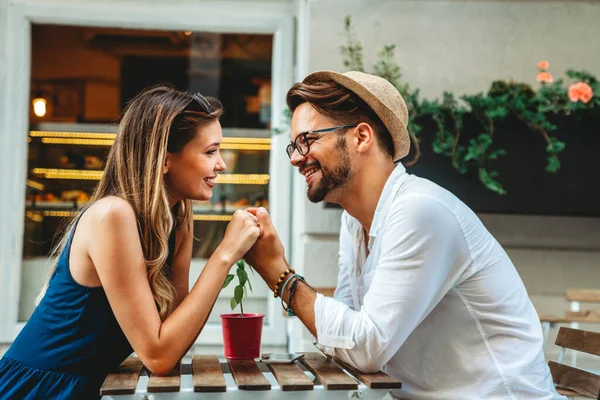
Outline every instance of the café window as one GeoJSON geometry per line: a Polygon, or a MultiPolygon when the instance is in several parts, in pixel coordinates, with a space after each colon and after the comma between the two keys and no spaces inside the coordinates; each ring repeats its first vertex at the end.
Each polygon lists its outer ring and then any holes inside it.
{"type": "MultiPolygon", "coordinates": [[[[19,321],[27,321],[34,307],[33,301],[47,274],[49,254],[60,231],[89,199],[103,172],[106,157],[114,139],[121,112],[128,101],[144,88],[161,83],[167,83],[181,89],[219,98],[224,105],[222,154],[228,170],[220,174],[211,201],[194,203],[194,231],[197,239],[194,243],[191,278],[193,282],[223,237],[228,222],[236,209],[253,205],[269,207],[269,176],[272,58],[273,34],[234,34],[185,31],[161,31],[33,24],[32,31],[28,167],[19,321]]],[[[257,284],[248,306],[257,312],[267,312],[266,289],[257,284]]],[[[223,301],[218,301],[209,322],[218,320],[218,314],[228,311],[229,293],[223,293],[223,301]]]]}

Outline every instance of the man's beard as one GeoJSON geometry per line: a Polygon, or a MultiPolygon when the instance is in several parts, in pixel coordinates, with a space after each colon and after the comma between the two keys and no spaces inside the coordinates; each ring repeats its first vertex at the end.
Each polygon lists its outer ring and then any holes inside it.
{"type": "Polygon", "coordinates": [[[333,170],[328,170],[320,166],[321,177],[320,181],[307,189],[307,197],[311,202],[316,203],[323,201],[328,194],[344,186],[348,181],[351,175],[351,169],[350,160],[347,149],[346,140],[345,136],[340,136],[337,142],[334,152],[338,160],[338,167],[333,170]]]}

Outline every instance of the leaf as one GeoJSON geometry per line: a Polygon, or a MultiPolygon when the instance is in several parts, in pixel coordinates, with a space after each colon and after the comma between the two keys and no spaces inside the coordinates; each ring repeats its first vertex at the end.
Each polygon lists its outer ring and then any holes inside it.
{"type": "Polygon", "coordinates": [[[501,156],[504,156],[506,153],[507,152],[503,149],[496,149],[488,154],[487,158],[490,160],[494,160],[501,156]]]}
{"type": "Polygon", "coordinates": [[[247,281],[250,291],[253,292],[252,285],[250,280],[248,277],[247,281]]]}
{"type": "Polygon", "coordinates": [[[243,299],[243,286],[238,285],[238,286],[235,287],[234,294],[234,298],[236,302],[236,303],[240,303],[243,299]]]}
{"type": "Polygon", "coordinates": [[[552,173],[556,173],[560,168],[560,162],[556,156],[549,156],[547,159],[547,164],[545,170],[548,172],[552,173]]]}
{"type": "Polygon", "coordinates": [[[236,276],[232,274],[228,274],[228,276],[226,278],[222,287],[222,289],[226,288],[234,278],[236,276]]]}
{"type": "Polygon", "coordinates": [[[238,303],[235,298],[231,298],[230,303],[231,309],[234,310],[238,303]]]}
{"type": "Polygon", "coordinates": [[[241,269],[244,270],[245,268],[245,264],[244,260],[239,260],[236,262],[236,266],[241,269]]]}
{"type": "Polygon", "coordinates": [[[500,183],[493,179],[492,175],[493,176],[497,175],[497,171],[492,171],[489,173],[485,168],[479,168],[479,176],[480,180],[484,185],[487,188],[501,195],[507,194],[500,183]]]}
{"type": "Polygon", "coordinates": [[[245,270],[241,269],[237,269],[237,275],[239,280],[239,284],[240,286],[244,286],[248,280],[248,276],[245,270]]]}
{"type": "Polygon", "coordinates": [[[558,153],[564,150],[565,146],[565,143],[555,138],[550,138],[551,146],[549,145],[547,149],[548,152],[558,153]],[[550,146],[553,149],[549,150],[550,146]]]}

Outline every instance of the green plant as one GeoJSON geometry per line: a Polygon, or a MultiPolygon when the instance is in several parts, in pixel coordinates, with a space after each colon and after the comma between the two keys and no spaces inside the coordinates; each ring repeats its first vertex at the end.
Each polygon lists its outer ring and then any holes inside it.
{"type": "MultiPolygon", "coordinates": [[[[419,141],[416,135],[422,128],[414,123],[414,119],[418,114],[418,102],[419,90],[411,91],[409,85],[401,81],[402,75],[401,67],[395,62],[395,54],[396,44],[382,46],[378,53],[379,60],[374,66],[373,74],[381,77],[389,81],[402,95],[407,105],[409,116],[409,122],[407,129],[410,133],[411,141],[415,152],[412,160],[403,163],[408,166],[413,165],[418,159],[420,155],[419,141]]],[[[342,63],[350,70],[365,72],[364,63],[364,53],[362,44],[358,39],[353,29],[350,16],[346,16],[344,22],[344,28],[347,41],[346,45],[341,46],[340,51],[343,56],[342,63]]]]}
{"type": "MultiPolygon", "coordinates": [[[[551,135],[558,127],[551,122],[554,118],[567,116],[578,119],[592,115],[600,118],[600,96],[593,95],[600,92],[600,82],[588,72],[569,70],[565,73],[572,83],[568,84],[561,79],[555,81],[548,71],[549,63],[545,61],[539,62],[537,79],[541,86],[537,91],[525,83],[498,81],[493,82],[488,92],[462,96],[458,99],[451,93],[445,92],[441,101],[419,100],[419,90],[411,90],[408,84],[402,82],[402,71],[395,59],[395,45],[383,45],[378,55],[379,59],[373,67],[373,74],[385,78],[397,88],[405,100],[409,113],[408,129],[415,152],[413,159],[403,164],[410,166],[419,158],[419,134],[422,128],[417,122],[430,117],[436,125],[432,148],[434,153],[448,157],[454,169],[462,174],[475,170],[480,181],[486,188],[499,194],[505,194],[506,190],[498,180],[498,172],[494,167],[494,161],[506,154],[505,150],[495,145],[496,124],[511,116],[517,118],[533,132],[541,136],[547,156],[545,171],[555,173],[561,168],[559,156],[566,144],[551,135]],[[479,131],[465,137],[463,121],[466,115],[480,123],[479,131]]],[[[344,67],[365,72],[363,47],[352,28],[351,20],[348,15],[343,22],[347,41],[341,48],[344,67]]]]}
{"type": "Polygon", "coordinates": [[[251,265],[246,264],[244,260],[240,260],[235,263],[236,270],[236,274],[228,274],[222,287],[222,289],[226,288],[233,280],[237,276],[239,284],[234,288],[234,296],[230,299],[230,304],[232,311],[238,304],[240,305],[241,315],[242,317],[244,314],[243,306],[242,302],[244,297],[247,296],[247,292],[246,283],[250,291],[252,291],[252,287],[246,268],[253,272],[251,265]]]}

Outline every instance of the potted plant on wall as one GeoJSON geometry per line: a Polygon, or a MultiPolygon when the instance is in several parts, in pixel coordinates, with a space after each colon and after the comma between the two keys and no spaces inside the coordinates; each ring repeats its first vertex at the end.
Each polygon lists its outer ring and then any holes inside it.
{"type": "Polygon", "coordinates": [[[238,284],[234,289],[234,294],[230,301],[231,309],[234,310],[239,304],[240,308],[240,313],[229,313],[221,315],[224,349],[224,358],[233,359],[259,358],[264,314],[244,312],[243,305],[243,300],[247,295],[248,288],[252,292],[252,286],[248,276],[247,270],[252,268],[242,260],[240,260],[235,264],[236,274],[228,274],[222,288],[226,288],[237,276],[238,284]]]}

